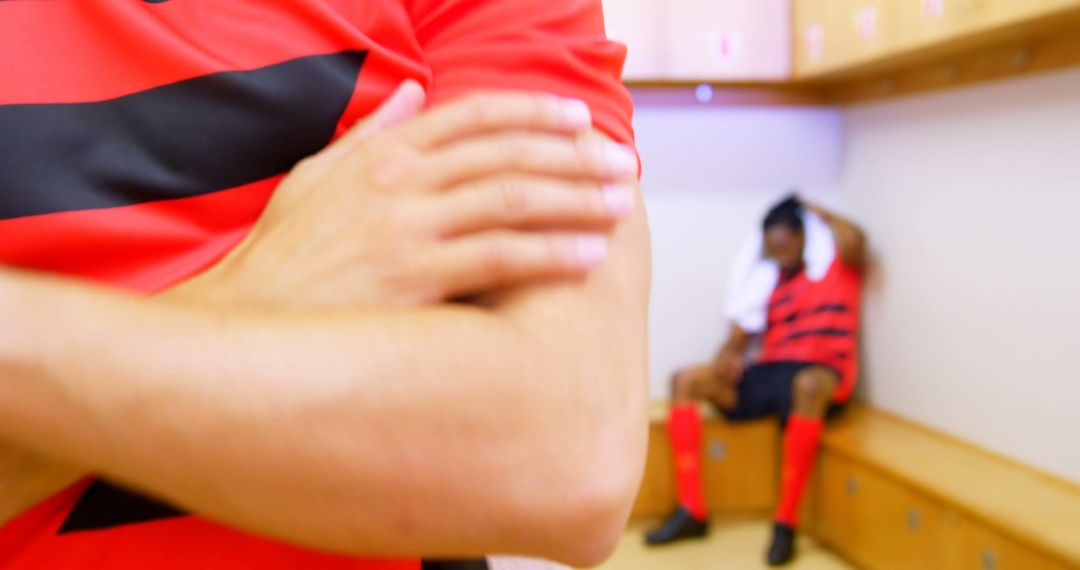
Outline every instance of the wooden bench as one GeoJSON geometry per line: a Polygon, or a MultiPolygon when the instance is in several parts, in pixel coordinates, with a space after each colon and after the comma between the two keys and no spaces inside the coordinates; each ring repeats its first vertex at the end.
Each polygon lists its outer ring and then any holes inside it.
{"type": "MultiPolygon", "coordinates": [[[[853,404],[840,418],[830,424],[823,439],[818,468],[808,490],[801,524],[805,531],[859,567],[874,570],[1080,570],[1080,488],[865,405],[853,404]]],[[[769,517],[777,497],[780,435],[775,420],[730,425],[706,410],[703,477],[710,510],[721,517],[769,517]]],[[[657,402],[652,409],[648,464],[633,515],[640,519],[667,515],[675,504],[675,485],[666,425],[666,404],[657,402]]]]}
{"type": "MultiPolygon", "coordinates": [[[[1080,569],[1080,488],[870,407],[857,405],[829,427],[823,440],[821,457],[803,517],[803,526],[810,534],[864,569],[1047,570],[1080,569]]],[[[1074,444],[1065,436],[1063,445],[1074,444]]]]}
{"type": "MultiPolygon", "coordinates": [[[[775,421],[770,420],[733,425],[724,422],[708,407],[702,405],[701,410],[705,421],[703,477],[707,502],[712,512],[722,516],[767,516],[777,497],[779,470],[779,432],[775,421]]],[[[648,448],[648,458],[641,488],[632,514],[636,518],[656,518],[668,515],[675,506],[675,485],[671,451],[667,429],[667,402],[653,402],[650,414],[651,421],[648,448]]]]}

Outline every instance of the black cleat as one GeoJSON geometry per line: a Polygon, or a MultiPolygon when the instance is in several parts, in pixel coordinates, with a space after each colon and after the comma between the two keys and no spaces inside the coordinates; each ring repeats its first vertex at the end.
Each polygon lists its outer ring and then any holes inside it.
{"type": "Polygon", "coordinates": [[[679,506],[663,523],[660,527],[646,534],[645,543],[652,546],[666,544],[683,539],[704,537],[708,531],[708,522],[699,520],[683,507],[679,506]]]}
{"type": "Polygon", "coordinates": [[[770,566],[780,566],[785,565],[791,561],[794,557],[795,551],[795,531],[792,527],[780,522],[774,523],[774,529],[772,542],[767,553],[767,561],[770,566]]]}

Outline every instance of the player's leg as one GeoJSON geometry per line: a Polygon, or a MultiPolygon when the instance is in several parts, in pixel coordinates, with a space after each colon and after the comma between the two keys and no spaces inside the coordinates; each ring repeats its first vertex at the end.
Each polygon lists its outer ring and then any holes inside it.
{"type": "Polygon", "coordinates": [[[708,513],[704,495],[702,479],[702,459],[703,425],[697,405],[700,400],[712,400],[719,389],[713,368],[710,364],[682,370],[673,375],[671,381],[671,404],[667,425],[673,456],[676,485],[677,505],[675,510],[658,528],[646,534],[646,542],[651,545],[665,544],[679,539],[700,537],[706,535],[708,513]]]}
{"type": "Polygon", "coordinates": [[[679,539],[704,536],[708,530],[707,511],[702,480],[703,425],[695,402],[703,400],[710,402],[728,421],[742,421],[763,417],[771,413],[766,393],[761,390],[761,378],[769,374],[769,366],[751,366],[745,370],[742,377],[728,380],[718,377],[711,365],[683,370],[672,378],[672,404],[668,426],[674,456],[678,495],[678,507],[658,528],[647,534],[646,539],[650,545],[665,544],[679,539]]]}
{"type": "Polygon", "coordinates": [[[770,565],[779,565],[790,561],[794,554],[795,530],[798,524],[799,509],[807,483],[812,471],[824,425],[824,421],[834,392],[839,381],[838,374],[832,369],[821,366],[808,366],[795,373],[791,382],[791,412],[787,419],[784,435],[782,478],[779,503],[775,514],[774,535],[767,555],[770,565]]]}

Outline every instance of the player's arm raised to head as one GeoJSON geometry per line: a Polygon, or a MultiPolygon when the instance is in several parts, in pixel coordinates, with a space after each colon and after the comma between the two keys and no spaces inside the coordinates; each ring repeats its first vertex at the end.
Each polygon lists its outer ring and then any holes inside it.
{"type": "Polygon", "coordinates": [[[818,215],[829,227],[833,235],[840,258],[845,264],[854,269],[859,270],[863,269],[866,263],[866,237],[864,231],[855,223],[843,217],[816,204],[806,203],[806,207],[818,215]]]}

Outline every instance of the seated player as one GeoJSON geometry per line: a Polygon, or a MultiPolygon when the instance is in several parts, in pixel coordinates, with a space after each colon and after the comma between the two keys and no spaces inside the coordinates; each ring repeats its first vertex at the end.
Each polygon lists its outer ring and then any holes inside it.
{"type": "Polygon", "coordinates": [[[858,364],[856,341],[862,268],[864,263],[864,234],[854,224],[832,213],[790,197],[772,209],[763,221],[763,254],[780,269],[767,303],[763,331],[752,331],[733,322],[728,339],[712,362],[680,371],[673,376],[669,430],[675,458],[678,506],[660,527],[647,535],[647,543],[657,545],[706,534],[708,526],[701,476],[702,424],[694,401],[707,400],[714,404],[729,422],[776,416],[785,428],[780,500],[775,513],[774,535],[766,557],[772,566],[792,560],[800,501],[812,469],[825,418],[847,402],[855,385],[858,364]],[[804,263],[807,235],[804,222],[805,210],[812,211],[824,222],[836,248],[827,250],[816,276],[804,263]],[[761,356],[749,368],[743,365],[744,352],[755,332],[763,332],[761,356]]]}

